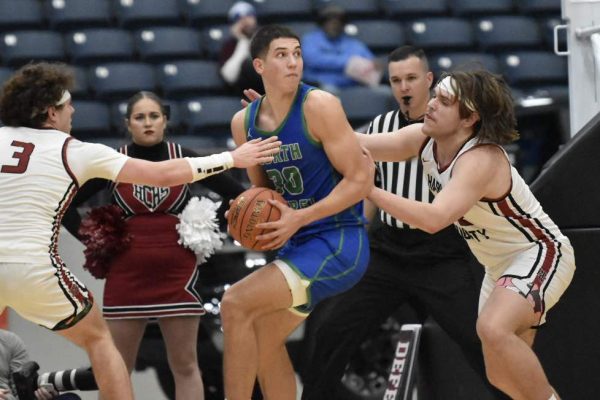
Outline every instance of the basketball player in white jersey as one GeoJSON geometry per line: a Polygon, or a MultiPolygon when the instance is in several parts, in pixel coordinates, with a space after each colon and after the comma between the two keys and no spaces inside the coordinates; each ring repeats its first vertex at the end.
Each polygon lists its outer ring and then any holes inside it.
{"type": "Polygon", "coordinates": [[[4,85],[0,101],[0,118],[5,126],[0,130],[0,311],[8,306],[27,319],[56,332],[81,347],[88,353],[102,398],[120,400],[133,399],[129,375],[90,292],[66,268],[57,251],[59,229],[62,216],[78,188],[89,179],[97,177],[128,183],[135,183],[156,186],[173,186],[198,180],[231,167],[244,168],[273,160],[272,154],[280,152],[278,140],[251,141],[233,151],[205,157],[175,159],[156,163],[127,157],[103,145],[80,142],[69,135],[74,110],[68,89],[73,85],[73,76],[70,70],[61,64],[40,63],[27,65],[16,72],[4,85]]]}
{"type": "Polygon", "coordinates": [[[435,195],[434,201],[429,204],[403,198],[374,187],[368,198],[396,218],[430,233],[434,233],[453,223],[474,254],[485,267],[485,275],[480,296],[477,330],[482,342],[487,374],[489,381],[514,399],[558,399],[531,347],[537,327],[545,322],[546,313],[559,299],[571,281],[575,268],[573,249],[570,243],[544,211],[516,170],[511,166],[507,155],[501,146],[518,138],[514,108],[509,88],[502,79],[486,71],[454,72],[444,77],[435,87],[435,96],[430,100],[423,124],[408,125],[400,134],[358,135],[362,145],[369,149],[374,159],[384,161],[400,161],[417,155],[421,157],[430,188],[435,195]]]}

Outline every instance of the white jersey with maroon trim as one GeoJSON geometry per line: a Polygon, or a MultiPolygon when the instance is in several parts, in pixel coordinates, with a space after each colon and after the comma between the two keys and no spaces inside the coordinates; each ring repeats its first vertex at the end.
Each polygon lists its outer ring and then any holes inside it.
{"type": "Polygon", "coordinates": [[[104,145],[81,142],[62,132],[48,129],[39,130],[21,127],[1,127],[0,135],[0,262],[48,262],[49,257],[57,256],[57,247],[60,222],[66,209],[79,186],[91,178],[97,177],[114,180],[127,160],[129,158],[104,145]]]}
{"type": "MultiPolygon", "coordinates": [[[[541,269],[547,273],[555,268],[561,257],[561,248],[565,246],[571,247],[569,240],[560,231],[543,209],[515,168],[511,166],[511,174],[512,186],[510,191],[503,199],[491,201],[483,199],[479,201],[459,220],[455,222],[455,226],[481,264],[492,270],[505,269],[524,251],[537,247],[538,253],[536,264],[541,263],[541,269]]],[[[442,171],[438,170],[434,154],[434,141],[430,139],[423,148],[421,156],[430,189],[436,195],[449,182],[454,165],[460,156],[477,145],[477,137],[465,143],[449,166],[442,171]]]]}

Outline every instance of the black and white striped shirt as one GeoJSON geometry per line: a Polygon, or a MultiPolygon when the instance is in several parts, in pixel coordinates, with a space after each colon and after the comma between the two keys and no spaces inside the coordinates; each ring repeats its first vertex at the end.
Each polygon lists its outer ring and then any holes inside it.
{"type": "MultiPolygon", "coordinates": [[[[376,162],[377,168],[375,181],[377,186],[387,191],[412,200],[433,202],[433,196],[429,190],[426,180],[423,173],[423,167],[418,157],[402,162],[376,162]]],[[[366,133],[371,134],[392,132],[412,123],[421,121],[410,121],[397,109],[375,117],[371,122],[366,133]]],[[[393,227],[402,228],[417,229],[396,219],[383,210],[379,210],[379,216],[382,222],[393,227]]]]}

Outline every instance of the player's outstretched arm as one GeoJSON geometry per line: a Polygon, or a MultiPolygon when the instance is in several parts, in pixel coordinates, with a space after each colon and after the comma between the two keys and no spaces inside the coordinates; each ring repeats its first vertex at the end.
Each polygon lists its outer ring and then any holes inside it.
{"type": "Polygon", "coordinates": [[[417,156],[422,146],[427,138],[422,132],[422,124],[412,124],[394,132],[386,133],[382,133],[375,135],[367,135],[357,132],[356,135],[361,145],[370,151],[374,160],[379,161],[386,161],[393,162],[404,161],[417,156]]]}
{"type": "Polygon", "coordinates": [[[457,161],[452,171],[452,177],[449,182],[435,197],[434,201],[430,203],[411,200],[374,187],[368,197],[372,201],[379,207],[394,217],[429,233],[435,233],[451,224],[463,216],[483,197],[499,198],[510,189],[510,168],[503,153],[494,146],[481,146],[463,154],[457,161]]]}
{"type": "Polygon", "coordinates": [[[143,184],[162,187],[172,186],[196,181],[233,167],[245,168],[273,161],[273,155],[278,153],[281,142],[275,136],[264,140],[254,140],[247,142],[230,152],[225,152],[204,157],[197,157],[154,162],[132,158],[127,160],[117,177],[118,182],[143,184]]]}

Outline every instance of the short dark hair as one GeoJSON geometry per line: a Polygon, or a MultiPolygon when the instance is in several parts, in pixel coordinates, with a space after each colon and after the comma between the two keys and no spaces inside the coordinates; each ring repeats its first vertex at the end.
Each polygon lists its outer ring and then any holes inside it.
{"type": "Polygon", "coordinates": [[[425,52],[422,48],[415,46],[409,45],[405,45],[397,48],[392,51],[388,56],[388,64],[392,62],[403,61],[411,57],[415,57],[421,60],[426,70],[429,71],[429,64],[425,52]]]}
{"type": "Polygon", "coordinates": [[[281,38],[292,38],[298,40],[300,43],[300,38],[290,29],[284,26],[278,25],[268,25],[258,29],[251,41],[250,50],[252,59],[257,58],[264,57],[272,41],[281,38]]]}
{"type": "Polygon", "coordinates": [[[160,97],[156,93],[149,91],[140,91],[129,98],[127,104],[126,111],[125,115],[126,119],[130,119],[132,110],[136,103],[142,99],[146,98],[152,100],[158,104],[160,108],[162,114],[166,116],[168,120],[170,112],[170,107],[164,104],[160,97]]]}
{"type": "MultiPolygon", "coordinates": [[[[0,118],[6,126],[23,126],[37,129],[42,127],[47,120],[49,107],[54,106],[62,97],[65,91],[72,89],[75,80],[73,71],[66,64],[41,62],[27,64],[19,69],[4,83],[0,100],[0,118]]],[[[61,104],[58,108],[65,106],[61,104]]]]}

